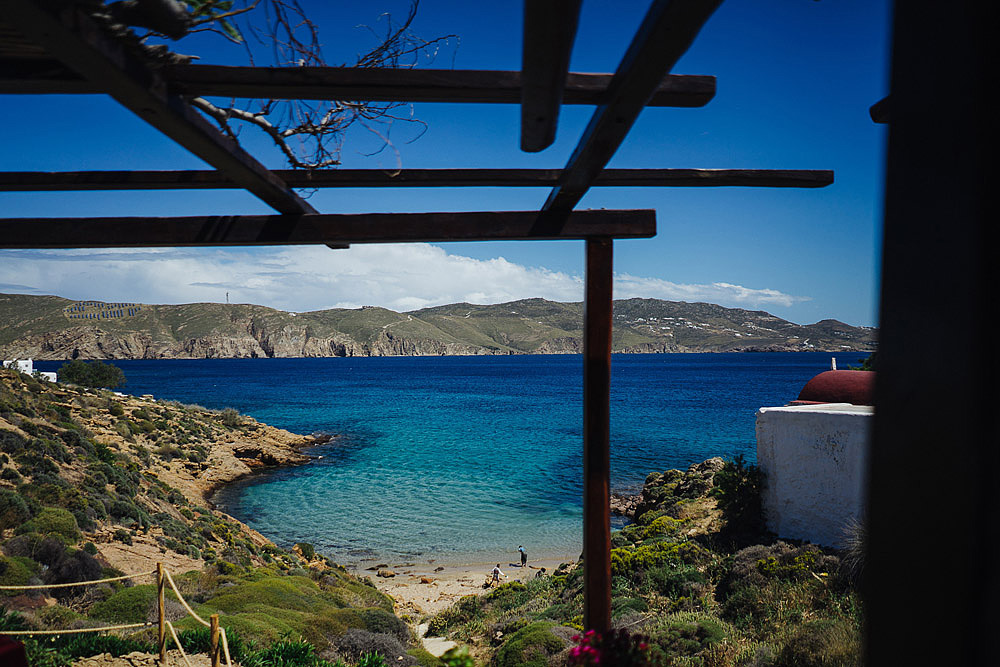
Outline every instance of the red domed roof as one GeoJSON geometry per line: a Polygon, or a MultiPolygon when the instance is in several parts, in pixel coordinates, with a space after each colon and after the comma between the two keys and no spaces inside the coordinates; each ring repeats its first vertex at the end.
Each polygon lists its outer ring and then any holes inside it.
{"type": "Polygon", "coordinates": [[[873,405],[875,372],[866,371],[840,370],[832,370],[821,373],[810,380],[803,388],[798,397],[797,403],[848,403],[856,405],[873,405]]]}

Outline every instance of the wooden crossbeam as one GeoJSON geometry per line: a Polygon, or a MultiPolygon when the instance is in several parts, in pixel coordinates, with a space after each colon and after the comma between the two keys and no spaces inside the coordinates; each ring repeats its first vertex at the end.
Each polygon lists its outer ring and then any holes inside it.
{"type": "MultiPolygon", "coordinates": [[[[521,103],[522,75],[516,71],[470,70],[423,70],[315,67],[257,67],[202,65],[172,65],[158,70],[171,92],[189,96],[286,99],[389,101],[410,102],[521,103]]],[[[102,93],[107,91],[99,82],[90,82],[73,72],[41,68],[34,62],[15,60],[0,60],[0,94],[43,94],[102,93]]],[[[648,106],[669,107],[697,107],[706,105],[715,95],[716,81],[714,76],[692,75],[673,75],[662,78],[648,106]]],[[[596,105],[604,100],[612,76],[608,74],[569,73],[566,77],[563,104],[596,105]]]]}
{"type": "Polygon", "coordinates": [[[271,215],[198,216],[186,217],[36,218],[0,218],[0,248],[35,248],[139,247],[285,245],[358,243],[584,239],[594,237],[619,238],[647,238],[655,235],[655,210],[605,210],[574,211],[562,229],[552,234],[535,230],[537,211],[271,215]]]}
{"type": "MultiPolygon", "coordinates": [[[[522,74],[516,71],[349,68],[321,67],[260,67],[201,65],[174,65],[164,68],[164,74],[174,90],[187,95],[234,97],[238,98],[352,100],[420,102],[520,103],[522,92],[522,74]]],[[[663,77],[657,84],[650,104],[654,106],[696,107],[705,105],[715,94],[715,77],[698,75],[663,77]]],[[[570,104],[600,104],[606,95],[612,75],[572,73],[567,76],[564,102],[570,104]]]]}
{"type": "Polygon", "coordinates": [[[45,59],[18,59],[0,58],[0,94],[86,94],[99,92],[94,85],[57,60],[45,59]]]}
{"type": "Polygon", "coordinates": [[[522,55],[521,134],[521,149],[530,152],[538,152],[551,145],[555,137],[559,113],[569,69],[571,53],[576,33],[582,0],[525,0],[522,55]]]}
{"type": "Polygon", "coordinates": [[[620,64],[609,87],[607,100],[597,108],[564,170],[560,185],[553,189],[542,210],[550,215],[541,217],[547,224],[558,223],[562,216],[576,206],[621,144],[642,110],[647,104],[656,86],[686,51],[704,24],[722,0],[655,0],[651,6],[620,64]]]}
{"type": "MultiPolygon", "coordinates": [[[[337,169],[316,171],[276,170],[272,172],[290,187],[299,188],[394,187],[551,187],[559,184],[560,169],[407,169],[396,171],[372,169],[337,169]]],[[[219,172],[210,170],[184,171],[90,171],[68,172],[0,172],[0,191],[168,190],[173,189],[227,189],[239,187],[219,172]]],[[[605,169],[598,176],[592,187],[779,187],[816,188],[833,183],[834,173],[829,170],[683,169],[605,169]]]]}
{"type": "Polygon", "coordinates": [[[124,50],[120,44],[106,37],[91,19],[71,5],[54,13],[33,0],[0,0],[5,19],[27,37],[43,47],[57,59],[108,94],[157,129],[213,166],[239,186],[245,188],[281,213],[316,213],[315,209],[232,140],[224,136],[179,96],[167,93],[167,84],[159,75],[124,50]]]}

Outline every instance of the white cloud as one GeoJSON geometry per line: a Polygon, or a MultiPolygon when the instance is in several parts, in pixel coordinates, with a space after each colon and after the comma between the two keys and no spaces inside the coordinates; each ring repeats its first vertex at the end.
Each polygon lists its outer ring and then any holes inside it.
{"type": "MultiPolygon", "coordinates": [[[[399,311],[457,302],[496,303],[535,296],[557,301],[581,301],[583,294],[583,277],[514,263],[500,257],[483,260],[448,253],[442,247],[426,244],[355,245],[348,250],[333,251],[321,246],[248,249],[173,249],[21,251],[0,251],[0,285],[7,284],[14,292],[53,294],[73,299],[95,299],[149,303],[224,302],[228,291],[232,303],[254,303],[292,311],[377,305],[399,311]]],[[[739,307],[789,306],[808,299],[770,289],[754,289],[723,282],[708,284],[679,284],[656,278],[620,274],[615,277],[615,298],[645,297],[690,301],[704,301],[739,307]]]]}
{"type": "Polygon", "coordinates": [[[811,299],[807,297],[789,295],[773,289],[754,289],[719,281],[711,284],[680,284],[660,279],[639,277],[626,274],[618,274],[615,279],[615,298],[631,298],[636,297],[657,298],[669,300],[709,302],[731,307],[758,308],[778,306],[789,307],[811,299]]]}

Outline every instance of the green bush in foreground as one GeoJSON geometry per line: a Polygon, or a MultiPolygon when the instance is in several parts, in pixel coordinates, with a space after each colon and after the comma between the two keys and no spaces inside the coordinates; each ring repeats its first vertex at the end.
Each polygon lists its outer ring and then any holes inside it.
{"type": "Polygon", "coordinates": [[[103,601],[97,603],[90,610],[91,617],[117,624],[145,622],[148,613],[155,603],[157,596],[156,586],[152,584],[144,584],[122,589],[103,601]]]}
{"type": "Polygon", "coordinates": [[[550,657],[563,650],[567,644],[552,633],[552,628],[556,627],[555,623],[544,621],[536,621],[515,632],[503,645],[497,653],[492,663],[496,667],[546,667],[550,657]]]}
{"type": "Polygon", "coordinates": [[[775,667],[854,667],[861,664],[862,657],[858,629],[847,622],[830,619],[823,619],[807,623],[791,634],[774,663],[775,667]]]}

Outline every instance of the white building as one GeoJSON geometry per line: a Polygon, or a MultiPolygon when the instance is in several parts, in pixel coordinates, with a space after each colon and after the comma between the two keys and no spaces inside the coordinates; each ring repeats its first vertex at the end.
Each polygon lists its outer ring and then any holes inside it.
{"type": "Polygon", "coordinates": [[[2,363],[3,367],[13,369],[26,374],[35,376],[53,382],[57,382],[57,373],[36,371],[33,368],[33,360],[29,358],[26,360],[4,360],[2,363]]]}
{"type": "Polygon", "coordinates": [[[847,525],[863,519],[866,500],[865,494],[870,434],[874,411],[870,404],[874,373],[859,371],[829,371],[819,375],[808,383],[794,404],[781,407],[765,407],[758,410],[756,420],[757,462],[764,476],[762,500],[767,528],[781,537],[803,540],[826,546],[842,545],[847,525]]]}

